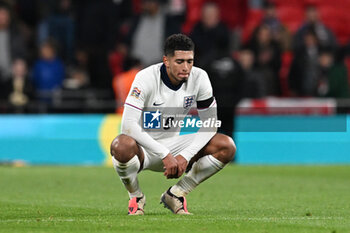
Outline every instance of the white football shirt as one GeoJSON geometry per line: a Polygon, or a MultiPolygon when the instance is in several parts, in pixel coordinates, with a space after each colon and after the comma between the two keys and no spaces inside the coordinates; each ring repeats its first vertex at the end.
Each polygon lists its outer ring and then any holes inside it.
{"type": "MultiPolygon", "coordinates": [[[[148,67],[140,71],[136,76],[134,80],[125,103],[125,107],[130,107],[142,111],[149,108],[158,109],[165,117],[173,114],[186,115],[196,102],[206,100],[212,97],[213,95],[212,87],[207,73],[202,69],[193,66],[187,81],[177,86],[172,85],[166,71],[166,69],[162,62],[148,67]]],[[[168,130],[170,131],[154,132],[148,133],[154,140],[171,137],[179,134],[179,130],[168,130]]]]}

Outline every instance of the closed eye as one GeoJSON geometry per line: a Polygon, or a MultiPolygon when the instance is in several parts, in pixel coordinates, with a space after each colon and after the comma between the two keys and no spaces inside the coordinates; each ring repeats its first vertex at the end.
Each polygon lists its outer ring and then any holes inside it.
{"type": "Polygon", "coordinates": [[[183,62],[187,62],[188,64],[192,64],[193,63],[193,59],[187,59],[189,60],[181,59],[177,59],[175,62],[178,64],[182,64],[183,62]]]}

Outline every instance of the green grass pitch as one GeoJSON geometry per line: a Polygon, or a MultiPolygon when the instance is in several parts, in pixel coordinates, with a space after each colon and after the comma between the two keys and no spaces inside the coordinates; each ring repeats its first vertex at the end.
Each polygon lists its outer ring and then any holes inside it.
{"type": "Polygon", "coordinates": [[[63,167],[47,166],[14,168],[14,167],[0,167],[0,232],[100,232],[219,232],[304,233],[343,233],[350,233],[350,166],[246,166],[230,165],[216,175],[204,182],[188,196],[189,209],[193,216],[176,216],[159,204],[160,194],[176,181],[166,180],[161,174],[147,171],[140,174],[140,184],[147,198],[147,205],[145,209],[146,216],[127,216],[128,196],[112,167],[63,167]]]}

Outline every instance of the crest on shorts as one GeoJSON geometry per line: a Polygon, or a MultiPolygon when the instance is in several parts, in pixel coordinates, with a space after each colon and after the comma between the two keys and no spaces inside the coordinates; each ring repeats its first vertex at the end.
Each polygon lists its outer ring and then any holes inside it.
{"type": "Polygon", "coordinates": [[[139,98],[140,94],[141,94],[141,90],[140,90],[136,87],[135,86],[131,93],[131,96],[134,96],[135,98],[139,98]]]}
{"type": "Polygon", "coordinates": [[[190,108],[193,104],[194,102],[195,95],[191,95],[193,96],[185,96],[184,99],[183,107],[186,109],[190,108]]]}

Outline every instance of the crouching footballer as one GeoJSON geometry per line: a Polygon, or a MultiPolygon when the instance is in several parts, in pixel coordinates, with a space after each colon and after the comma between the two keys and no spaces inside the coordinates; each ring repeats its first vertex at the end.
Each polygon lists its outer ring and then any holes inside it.
{"type": "Polygon", "coordinates": [[[167,179],[176,179],[184,175],[176,184],[172,186],[161,195],[161,203],[175,214],[185,215],[190,214],[187,207],[186,196],[201,183],[222,169],[233,159],[236,149],[234,142],[230,137],[216,132],[216,126],[211,130],[199,129],[197,133],[180,135],[178,130],[169,130],[169,127],[161,131],[145,130],[143,123],[143,112],[150,107],[158,109],[152,113],[152,122],[160,119],[160,115],[168,111],[177,111],[181,114],[187,114],[191,107],[196,106],[200,120],[216,119],[216,103],[209,78],[205,71],[193,66],[194,56],[194,45],[191,39],[182,34],[175,34],[165,40],[163,62],[148,67],[140,71],[136,76],[124,105],[121,134],[115,138],[111,144],[111,153],[114,166],[129,195],[128,215],[143,215],[145,211],[146,196],[139,187],[138,178],[138,173],[144,170],[150,170],[163,173],[167,179]]]}

